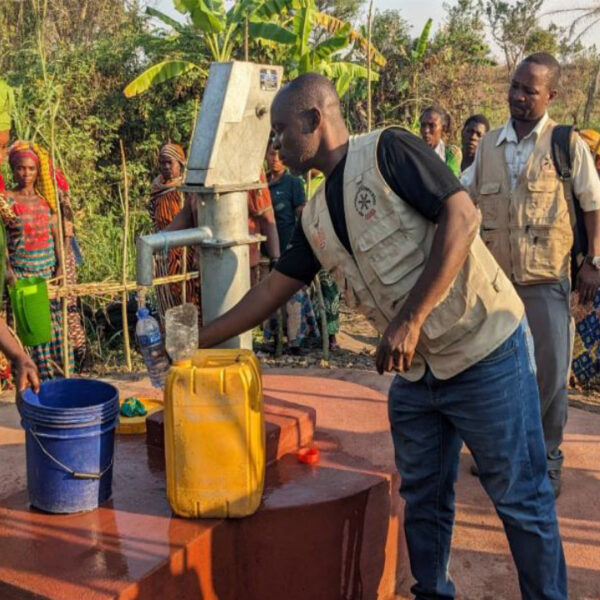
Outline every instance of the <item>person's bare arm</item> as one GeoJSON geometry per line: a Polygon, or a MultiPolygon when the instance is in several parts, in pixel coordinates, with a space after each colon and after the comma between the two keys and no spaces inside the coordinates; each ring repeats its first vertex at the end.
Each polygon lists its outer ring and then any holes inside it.
{"type": "MultiPolygon", "coordinates": [[[[576,280],[576,288],[579,294],[579,302],[582,304],[592,301],[600,285],[600,272],[594,266],[584,262],[578,272],[576,280]]],[[[600,211],[595,210],[583,213],[583,217],[588,239],[588,255],[593,256],[600,256],[600,211]]]]}
{"type": "Polygon", "coordinates": [[[201,329],[199,333],[199,348],[205,348],[212,347],[246,331],[262,322],[306,284],[302,281],[294,279],[273,270],[267,277],[249,291],[238,304],[222,316],[201,329]]]}
{"type": "Polygon", "coordinates": [[[8,285],[14,285],[17,279],[13,269],[10,262],[10,256],[8,246],[5,253],[5,275],[6,281],[8,285]]]}
{"type": "Polygon", "coordinates": [[[62,277],[65,272],[63,261],[63,257],[60,248],[60,244],[59,231],[58,226],[57,217],[55,216],[52,221],[51,226],[51,233],[53,238],[54,244],[54,250],[56,259],[57,267],[55,274],[56,277],[62,277]]]}
{"type": "Polygon", "coordinates": [[[40,382],[36,366],[33,361],[19,345],[11,333],[7,325],[5,320],[0,318],[0,349],[6,356],[8,360],[12,363],[14,370],[15,383],[18,391],[22,391],[31,386],[37,394],[39,390],[40,382]]]}
{"type": "Polygon", "coordinates": [[[422,326],[427,317],[440,300],[464,264],[471,245],[477,234],[480,223],[479,213],[468,194],[464,190],[454,194],[447,199],[440,214],[429,258],[422,273],[400,311],[387,327],[378,346],[376,357],[376,364],[379,374],[396,368],[401,371],[408,370],[412,362],[422,326]]]}
{"type": "Polygon", "coordinates": [[[280,254],[280,243],[275,220],[273,208],[268,208],[257,217],[262,235],[266,236],[265,246],[268,255],[271,260],[275,260],[279,258],[280,254]]]}

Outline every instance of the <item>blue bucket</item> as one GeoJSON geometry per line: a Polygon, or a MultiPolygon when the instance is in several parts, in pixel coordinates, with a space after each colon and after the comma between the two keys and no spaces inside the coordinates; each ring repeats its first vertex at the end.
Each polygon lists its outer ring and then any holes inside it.
{"type": "Polygon", "coordinates": [[[119,418],[119,399],[117,389],[113,386],[99,381],[82,379],[61,379],[43,382],[38,395],[28,388],[18,399],[18,407],[21,417],[21,423],[26,433],[27,478],[30,503],[36,508],[53,513],[71,513],[92,510],[110,498],[112,485],[112,471],[114,452],[114,434],[119,418]]]}

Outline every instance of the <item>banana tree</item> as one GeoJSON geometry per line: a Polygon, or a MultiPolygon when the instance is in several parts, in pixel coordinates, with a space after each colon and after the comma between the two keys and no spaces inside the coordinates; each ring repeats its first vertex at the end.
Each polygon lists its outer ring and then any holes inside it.
{"type": "MultiPolygon", "coordinates": [[[[339,95],[343,96],[354,78],[367,78],[368,72],[366,66],[347,60],[356,46],[364,51],[370,50],[373,61],[380,66],[385,66],[385,59],[365,37],[351,28],[350,24],[343,22],[332,16],[317,10],[314,0],[297,0],[294,6],[293,14],[283,21],[282,27],[293,36],[294,41],[286,49],[284,60],[288,76],[292,77],[311,71],[323,74],[334,80],[339,95]],[[326,31],[330,35],[322,41],[314,44],[315,34],[318,29],[326,31]]],[[[255,31],[259,38],[263,26],[268,24],[255,23],[255,31]]],[[[373,73],[373,79],[377,80],[377,74],[373,73]]]]}
{"type": "MultiPolygon", "coordinates": [[[[267,22],[276,15],[284,13],[292,7],[295,0],[240,0],[227,11],[223,0],[173,0],[175,8],[188,19],[188,23],[181,23],[162,12],[151,7],[146,7],[146,13],[160,20],[174,31],[175,36],[204,43],[208,49],[210,56],[208,61],[226,62],[230,60],[234,50],[243,38],[246,24],[248,23],[250,36],[264,38],[280,44],[291,44],[295,41],[292,34],[273,22],[267,22]],[[261,26],[259,34],[256,29],[257,24],[261,26]]],[[[128,84],[124,91],[126,97],[132,97],[142,93],[153,86],[193,70],[202,73],[207,73],[204,65],[177,57],[163,61],[150,67],[128,84]]]]}
{"type": "Polygon", "coordinates": [[[419,93],[419,77],[425,56],[429,47],[429,39],[433,23],[431,17],[426,23],[416,43],[414,48],[408,55],[409,65],[411,73],[410,80],[410,88],[411,94],[415,99],[415,114],[412,127],[416,127],[418,119],[420,115],[420,105],[421,101],[419,93]]]}
{"type": "MultiPolygon", "coordinates": [[[[284,61],[289,68],[288,75],[293,76],[312,70],[320,72],[334,79],[341,96],[346,90],[354,77],[366,77],[367,69],[355,63],[337,59],[342,50],[349,50],[356,45],[366,51],[368,42],[347,24],[334,17],[317,11],[313,0],[240,0],[226,11],[223,0],[174,0],[175,8],[190,19],[188,23],[182,24],[156,9],[148,7],[147,12],[172,28],[177,36],[202,39],[208,48],[213,61],[228,61],[243,37],[246,25],[252,38],[284,49],[284,61]],[[330,37],[319,44],[311,45],[311,35],[317,27],[329,33],[330,37]]],[[[125,87],[125,95],[132,98],[153,86],[192,70],[206,72],[203,65],[177,57],[163,61],[150,67],[125,87]]],[[[376,64],[383,66],[386,59],[371,45],[371,55],[376,64]]]]}

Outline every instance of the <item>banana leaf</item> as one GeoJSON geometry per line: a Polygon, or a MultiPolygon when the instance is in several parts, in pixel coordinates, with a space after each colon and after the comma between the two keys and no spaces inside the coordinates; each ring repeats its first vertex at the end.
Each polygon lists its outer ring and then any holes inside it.
{"type": "Polygon", "coordinates": [[[157,85],[191,70],[195,69],[203,71],[199,66],[192,62],[180,60],[167,60],[152,66],[137,77],[125,87],[124,94],[128,99],[147,91],[151,87],[157,85]]]}
{"type": "Polygon", "coordinates": [[[249,21],[249,32],[252,38],[258,38],[267,40],[286,45],[290,45],[295,43],[297,39],[294,33],[274,23],[259,21],[249,21]]]}

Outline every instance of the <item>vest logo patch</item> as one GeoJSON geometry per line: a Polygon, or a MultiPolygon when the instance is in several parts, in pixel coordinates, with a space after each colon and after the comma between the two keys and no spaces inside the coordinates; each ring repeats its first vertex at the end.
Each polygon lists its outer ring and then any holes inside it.
{"type": "Polygon", "coordinates": [[[376,197],[373,191],[369,188],[365,186],[360,186],[356,194],[354,201],[354,205],[356,210],[359,215],[369,221],[376,213],[376,197]]]}

